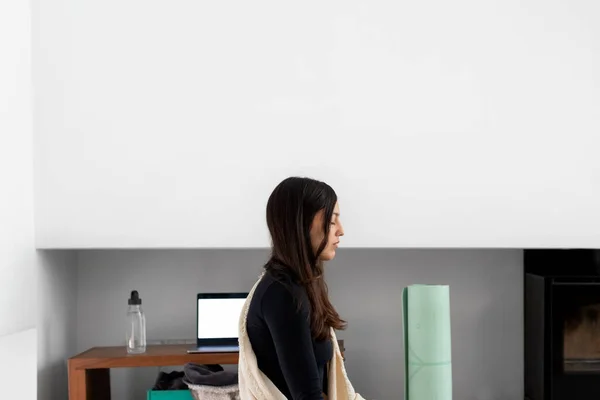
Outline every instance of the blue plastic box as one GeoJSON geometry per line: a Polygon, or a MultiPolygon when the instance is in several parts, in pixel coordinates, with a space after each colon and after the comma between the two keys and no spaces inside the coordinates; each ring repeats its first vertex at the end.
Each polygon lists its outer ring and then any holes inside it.
{"type": "Polygon", "coordinates": [[[189,390],[175,390],[155,391],[149,390],[147,393],[147,400],[194,400],[192,395],[189,390]]]}

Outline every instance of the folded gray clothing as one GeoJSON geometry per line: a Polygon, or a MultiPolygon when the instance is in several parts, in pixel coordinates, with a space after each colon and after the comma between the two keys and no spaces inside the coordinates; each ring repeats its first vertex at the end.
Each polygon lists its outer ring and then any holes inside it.
{"type": "Polygon", "coordinates": [[[210,368],[205,365],[193,363],[187,363],[184,367],[184,383],[191,385],[218,386],[225,386],[236,385],[238,382],[238,374],[234,372],[230,372],[222,370],[220,371],[215,371],[214,368],[210,368]]]}
{"type": "Polygon", "coordinates": [[[152,389],[152,390],[156,391],[161,390],[179,390],[188,389],[188,387],[183,381],[184,373],[180,371],[174,371],[167,373],[161,371],[158,376],[152,389]]]}

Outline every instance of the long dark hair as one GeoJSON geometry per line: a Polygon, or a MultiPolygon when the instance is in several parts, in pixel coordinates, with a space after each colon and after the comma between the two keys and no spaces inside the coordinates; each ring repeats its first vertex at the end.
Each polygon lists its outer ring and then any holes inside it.
{"type": "Polygon", "coordinates": [[[326,247],[330,230],[330,224],[337,198],[335,191],[326,183],[309,178],[291,177],[282,181],[274,190],[269,198],[266,211],[267,223],[272,238],[272,249],[271,258],[265,266],[266,270],[276,275],[284,273],[290,275],[305,287],[311,306],[310,320],[312,336],[317,340],[323,340],[330,337],[330,328],[344,329],[346,325],[332,305],[329,299],[327,286],[324,280],[323,262],[319,260],[319,256],[326,247]],[[315,253],[311,244],[310,230],[314,217],[320,210],[324,210],[323,227],[324,239],[315,253]]]}

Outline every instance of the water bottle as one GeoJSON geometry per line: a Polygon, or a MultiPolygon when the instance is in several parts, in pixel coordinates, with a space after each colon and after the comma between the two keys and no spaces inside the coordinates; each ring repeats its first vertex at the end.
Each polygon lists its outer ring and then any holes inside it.
{"type": "Polygon", "coordinates": [[[130,298],[128,301],[127,321],[128,325],[126,334],[127,346],[127,352],[130,354],[138,354],[146,352],[146,333],[145,316],[141,307],[142,301],[137,291],[133,290],[130,298]]]}

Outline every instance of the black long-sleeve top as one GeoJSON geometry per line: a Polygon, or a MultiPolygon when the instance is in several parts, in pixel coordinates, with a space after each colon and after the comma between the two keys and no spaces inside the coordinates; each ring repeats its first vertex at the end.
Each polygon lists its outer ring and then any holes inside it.
{"type": "Polygon", "coordinates": [[[322,393],[327,393],[327,364],[333,356],[333,348],[331,340],[315,341],[312,337],[310,327],[310,303],[305,288],[289,277],[283,280],[280,276],[276,278],[267,271],[256,289],[250,304],[247,319],[247,332],[260,369],[288,399],[299,400],[323,400],[322,393]],[[298,310],[298,300],[301,306],[298,310]]]}

